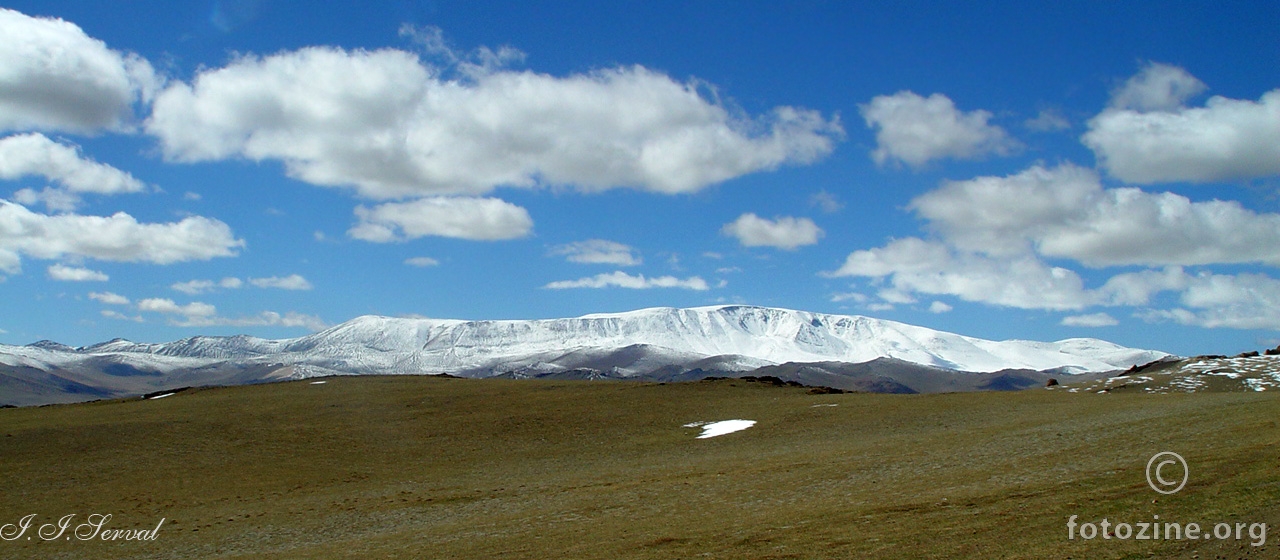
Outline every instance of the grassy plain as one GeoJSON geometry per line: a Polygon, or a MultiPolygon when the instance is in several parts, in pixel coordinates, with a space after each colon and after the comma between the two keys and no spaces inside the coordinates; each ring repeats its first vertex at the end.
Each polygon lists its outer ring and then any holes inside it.
{"type": "Polygon", "coordinates": [[[804,389],[728,380],[672,384],[479,380],[396,376],[331,378],[324,384],[301,382],[193,390],[158,400],[134,399],[0,411],[0,526],[37,513],[36,525],[75,513],[72,528],[94,514],[112,514],[108,529],[150,529],[165,518],[153,541],[110,542],[31,538],[37,527],[13,541],[0,541],[0,558],[722,558],[1193,558],[1280,557],[1280,399],[1274,391],[1184,394],[1023,392],[920,395],[810,394],[804,389]],[[1269,523],[1266,544],[1255,548],[1252,540],[1207,541],[1068,539],[1066,520],[1073,514],[1082,522],[1152,521],[1269,523]],[[1180,453],[1190,464],[1190,479],[1182,492],[1164,497],[1148,487],[1144,470],[1149,457],[1166,449],[1180,453]],[[756,419],[751,429],[705,440],[687,422],[756,419]]]}

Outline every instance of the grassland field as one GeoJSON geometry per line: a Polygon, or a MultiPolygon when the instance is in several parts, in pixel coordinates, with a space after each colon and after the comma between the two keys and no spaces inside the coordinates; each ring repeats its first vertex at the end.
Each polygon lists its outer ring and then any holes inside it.
{"type": "Polygon", "coordinates": [[[811,394],[805,389],[731,380],[671,384],[478,380],[421,376],[377,376],[189,390],[157,400],[134,399],[0,410],[0,526],[0,558],[437,558],[441,559],[1060,558],[1280,558],[1280,396],[1273,391],[1180,394],[1074,393],[1041,390],[923,395],[811,394]],[[1067,519],[1079,522],[1149,522],[1269,524],[1265,540],[1151,540],[1068,537],[1067,519]],[[1146,462],[1160,451],[1176,451],[1189,463],[1188,484],[1174,495],[1157,494],[1147,483],[1146,462]],[[159,529],[147,540],[64,539],[93,515],[112,515],[105,529],[159,529]],[[732,419],[756,420],[750,429],[704,440],[689,423],[732,419]],[[35,530],[73,513],[67,534],[45,541],[35,530]],[[33,514],[33,527],[15,538],[21,518],[33,514]]]}

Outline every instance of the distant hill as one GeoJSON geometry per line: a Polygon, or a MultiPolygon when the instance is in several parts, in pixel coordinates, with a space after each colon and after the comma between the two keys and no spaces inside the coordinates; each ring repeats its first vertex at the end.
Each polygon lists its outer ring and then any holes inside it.
{"type": "Polygon", "coordinates": [[[472,321],[363,316],[306,337],[271,341],[248,336],[216,337],[199,336],[168,343],[146,344],[119,339],[76,349],[48,340],[25,346],[0,346],[0,404],[27,405],[142,394],[180,386],[239,384],[334,375],[393,374],[448,374],[469,377],[541,377],[598,379],[691,380],[711,376],[769,375],[810,384],[877,392],[927,392],[1022,388],[1044,384],[1051,375],[1090,377],[1169,357],[1163,352],[1127,348],[1096,339],[1070,339],[1056,342],[990,341],[874,318],[736,305],[685,309],[655,308],[623,313],[543,320],[472,321]]]}
{"type": "Polygon", "coordinates": [[[1116,375],[1087,380],[1075,379],[1052,388],[1059,391],[1107,393],[1121,391],[1159,394],[1170,393],[1240,391],[1258,392],[1270,390],[1280,390],[1280,346],[1264,353],[1249,352],[1234,356],[1199,356],[1188,358],[1169,357],[1146,364],[1133,367],[1116,375]]]}

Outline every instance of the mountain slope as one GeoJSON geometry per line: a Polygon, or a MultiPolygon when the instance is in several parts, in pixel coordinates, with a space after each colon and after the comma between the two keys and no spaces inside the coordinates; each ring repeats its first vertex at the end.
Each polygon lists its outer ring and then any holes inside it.
{"type": "Polygon", "coordinates": [[[1154,394],[1208,392],[1259,392],[1280,389],[1280,347],[1267,350],[1265,354],[1250,352],[1231,357],[1221,356],[1199,356],[1182,359],[1170,358],[1131,368],[1114,376],[1090,380],[1074,379],[1053,389],[1062,391],[1107,393],[1119,391],[1135,391],[1154,394]]]}
{"type": "Polygon", "coordinates": [[[57,373],[57,378],[112,394],[145,392],[170,386],[180,377],[187,384],[238,382],[273,379],[339,374],[449,374],[484,378],[514,372],[524,376],[596,369],[612,378],[641,378],[659,371],[666,377],[696,367],[718,372],[743,372],[777,364],[824,362],[856,364],[888,359],[951,372],[989,372],[1019,370],[1073,374],[1119,370],[1168,356],[1161,352],[1131,349],[1095,339],[1070,339],[1058,342],[990,341],[879,319],[747,306],[717,306],[686,309],[657,308],[612,314],[594,314],[571,319],[478,321],[397,318],[363,316],[318,333],[294,339],[268,340],[246,336],[190,338],[169,343],[143,344],[120,340],[74,349],[46,341],[23,347],[0,346],[0,366],[15,371],[57,373]]]}

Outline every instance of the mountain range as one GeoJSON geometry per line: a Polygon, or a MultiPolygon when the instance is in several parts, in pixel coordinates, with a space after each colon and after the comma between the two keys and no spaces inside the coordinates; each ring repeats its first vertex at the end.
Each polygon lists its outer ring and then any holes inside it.
{"type": "Polygon", "coordinates": [[[679,381],[715,376],[763,376],[843,389],[889,392],[926,392],[987,389],[1015,389],[1042,383],[1051,376],[1093,377],[1169,357],[1165,352],[1127,348],[1097,339],[1077,338],[1053,342],[984,340],[881,319],[749,306],[728,305],[685,309],[661,308],[562,319],[473,321],[363,316],[320,332],[293,339],[271,340],[241,335],[226,337],[198,336],[167,343],[138,343],[120,339],[84,347],[71,347],[47,340],[24,346],[0,345],[0,404],[31,405],[149,394],[187,386],[239,384],[338,375],[385,374],[447,374],[464,377],[562,378],[679,381]]]}

